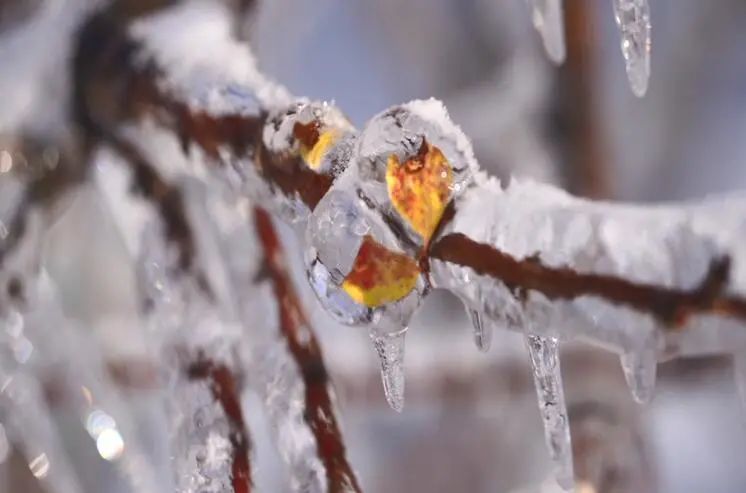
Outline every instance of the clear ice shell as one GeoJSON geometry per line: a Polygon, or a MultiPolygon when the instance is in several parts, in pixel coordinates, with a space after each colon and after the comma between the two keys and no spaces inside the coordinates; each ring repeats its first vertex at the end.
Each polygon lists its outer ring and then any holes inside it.
{"type": "Polygon", "coordinates": [[[559,344],[557,338],[528,335],[526,339],[539,406],[544,426],[545,438],[550,456],[555,465],[555,476],[559,485],[567,491],[571,491],[574,486],[573,459],[569,423],[562,382],[559,357],[559,344]]]}
{"type": "Polygon", "coordinates": [[[384,326],[388,328],[405,326],[420,303],[426,286],[421,276],[410,293],[397,301],[376,307],[368,307],[354,301],[342,288],[342,283],[351,270],[365,236],[369,235],[382,245],[392,251],[403,252],[407,243],[387,224],[386,219],[378,210],[369,206],[359,184],[360,180],[357,169],[353,164],[337,179],[332,188],[319,203],[309,218],[306,229],[306,241],[308,248],[304,256],[307,276],[315,294],[324,308],[339,322],[348,325],[384,326]]]}
{"type": "Polygon", "coordinates": [[[405,381],[403,363],[404,359],[406,327],[396,332],[385,333],[374,329],[370,331],[370,336],[380,361],[380,368],[384,392],[388,403],[393,410],[400,412],[403,410],[404,402],[405,381]]]}
{"type": "Polygon", "coordinates": [[[531,9],[532,20],[535,28],[540,33],[545,50],[550,60],[556,64],[560,64],[566,59],[566,52],[562,0],[527,0],[531,9]]]}
{"type": "Polygon", "coordinates": [[[645,404],[651,401],[654,394],[657,366],[657,361],[656,352],[654,347],[650,347],[626,353],[621,356],[620,359],[626,381],[632,395],[635,401],[641,404],[645,404]]]}
{"type": "Polygon", "coordinates": [[[651,32],[649,0],[613,0],[616,23],[619,27],[621,36],[621,49],[625,62],[625,66],[631,90],[637,97],[643,97],[647,91],[650,71],[651,32]]]}
{"type": "Polygon", "coordinates": [[[353,326],[363,325],[371,323],[373,319],[373,309],[357,303],[342,289],[340,283],[334,281],[331,273],[318,258],[314,258],[307,269],[307,274],[311,287],[322,306],[334,319],[343,324],[353,326]]]}
{"type": "Polygon", "coordinates": [[[351,165],[357,167],[359,192],[366,205],[385,217],[388,230],[395,229],[401,248],[415,252],[424,245],[424,240],[400,214],[394,207],[388,193],[385,177],[390,156],[396,156],[401,164],[419,152],[424,140],[439,149],[451,167],[450,199],[460,196],[472,181],[479,168],[469,140],[458,126],[452,122],[444,105],[439,101],[432,98],[428,100],[417,100],[390,108],[372,118],[363,129],[358,140],[357,153],[351,165]]]}

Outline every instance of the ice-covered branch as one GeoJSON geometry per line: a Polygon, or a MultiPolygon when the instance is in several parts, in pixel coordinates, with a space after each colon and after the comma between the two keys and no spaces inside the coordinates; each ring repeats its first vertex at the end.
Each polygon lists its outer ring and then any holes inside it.
{"type": "MultiPolygon", "coordinates": [[[[86,49],[85,66],[77,72],[81,122],[102,139],[122,139],[141,146],[153,145],[160,131],[178,143],[191,160],[186,168],[163,167],[163,174],[186,174],[246,195],[289,221],[307,221],[305,258],[308,277],[322,305],[341,322],[368,327],[382,363],[384,385],[391,404],[402,408],[404,336],[410,319],[431,287],[447,288],[460,297],[475,316],[480,341],[489,341],[488,328],[495,324],[527,333],[531,341],[553,341],[547,358],[556,359],[556,342],[577,338],[621,352],[628,380],[639,400],[649,397],[657,359],[694,353],[741,350],[746,343],[746,304],[745,197],[733,196],[690,205],[639,206],[583,201],[550,186],[514,181],[506,186],[482,176],[467,139],[437,100],[417,101],[391,108],[372,118],[358,133],[334,106],[293,98],[258,72],[247,48],[233,39],[225,11],[201,2],[188,2],[123,28],[100,16],[82,30],[81,45],[86,49]],[[196,28],[209,49],[191,47],[188,40],[196,28]],[[96,104],[98,98],[119,104],[96,104]]],[[[555,390],[538,394],[545,412],[548,441],[567,440],[566,419],[557,364],[546,366],[538,345],[533,358],[538,382],[555,390]]],[[[322,409],[329,398],[315,403],[317,383],[310,378],[305,360],[314,348],[298,346],[290,327],[281,322],[287,344],[304,378],[306,409],[322,409]]],[[[570,470],[568,442],[551,450],[565,476],[570,470]]],[[[325,431],[312,419],[310,423],[323,461],[325,431]]],[[[277,298],[287,297],[285,282],[269,271],[277,298]]],[[[299,314],[280,311],[280,320],[295,322],[299,314]]],[[[329,475],[334,464],[325,462],[329,475]]]]}
{"type": "MultiPolygon", "coordinates": [[[[431,255],[438,264],[463,266],[506,285],[522,288],[529,299],[532,291],[553,299],[569,300],[593,298],[617,308],[641,313],[661,329],[682,328],[692,314],[711,315],[734,323],[743,318],[743,301],[738,292],[739,283],[744,283],[739,237],[745,229],[739,219],[744,200],[733,197],[694,206],[630,206],[583,201],[549,186],[515,182],[503,188],[496,181],[483,179],[472,162],[455,201],[442,217],[437,235],[428,244],[429,250],[415,252],[416,261],[424,263],[431,255]],[[520,271],[505,266],[512,261],[520,271]]],[[[388,133],[385,141],[371,131],[372,123],[355,142],[351,127],[337,116],[335,108],[302,102],[291,104],[286,110],[269,113],[254,95],[261,89],[251,86],[219,85],[189,86],[187,75],[179,83],[193,93],[168,92],[169,79],[153,60],[138,63],[131,57],[129,66],[123,63],[121,76],[131,81],[120,95],[127,105],[142,110],[132,119],[149,119],[177,133],[185,148],[202,150],[208,167],[229,178],[233,172],[245,181],[249,193],[266,191],[274,210],[313,211],[344,167],[359,167],[363,157],[358,154],[363,146],[389,145],[392,153],[407,152],[409,132],[417,137],[417,129],[403,129],[399,136],[388,133]]],[[[458,149],[469,144],[453,130],[436,103],[392,110],[376,118],[407,120],[408,115],[428,106],[419,134],[434,133],[458,149]]],[[[625,337],[597,333],[600,343],[628,342],[625,337]]],[[[402,221],[400,210],[383,218],[391,228],[402,221]]],[[[447,275],[435,284],[449,286],[447,275]]],[[[410,241],[407,249],[418,250],[416,241],[410,241]]]]}

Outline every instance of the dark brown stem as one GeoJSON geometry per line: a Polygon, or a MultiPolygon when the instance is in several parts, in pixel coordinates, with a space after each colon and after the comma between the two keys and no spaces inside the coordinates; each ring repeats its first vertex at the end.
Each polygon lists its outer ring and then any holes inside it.
{"type": "Polygon", "coordinates": [[[271,283],[278,303],[281,335],[285,340],[292,356],[300,369],[305,387],[305,420],[313,432],[319,456],[325,467],[329,486],[329,491],[333,493],[360,492],[361,488],[351,467],[347,460],[345,447],[333,405],[333,398],[328,375],[319,345],[304,312],[298,296],[288,275],[282,248],[269,215],[264,209],[255,206],[254,213],[255,226],[264,254],[264,275],[271,283]]]}
{"type": "Polygon", "coordinates": [[[728,256],[712,260],[708,273],[697,288],[690,290],[683,290],[633,282],[625,279],[608,275],[579,273],[569,268],[550,267],[542,264],[539,259],[534,257],[518,260],[486,244],[478,243],[459,232],[446,235],[435,242],[430,251],[430,257],[473,269],[476,273],[489,276],[500,280],[519,297],[524,297],[527,290],[538,291],[550,299],[562,299],[569,300],[586,295],[596,296],[615,304],[625,305],[653,316],[667,327],[675,329],[682,326],[690,315],[711,313],[746,320],[746,300],[725,294],[725,290],[731,270],[731,264],[728,256]]]}

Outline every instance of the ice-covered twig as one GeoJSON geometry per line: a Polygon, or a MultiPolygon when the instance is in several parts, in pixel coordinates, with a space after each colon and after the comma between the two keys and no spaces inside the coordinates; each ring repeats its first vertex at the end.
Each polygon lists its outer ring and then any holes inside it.
{"type": "MultiPolygon", "coordinates": [[[[253,489],[249,458],[250,440],[240,403],[240,388],[236,380],[235,372],[225,365],[219,364],[207,359],[201,359],[197,357],[185,370],[187,377],[192,380],[207,382],[214,399],[220,406],[227,420],[229,429],[227,434],[232,449],[229,453],[231,460],[231,482],[234,493],[250,493],[253,489]]],[[[207,454],[215,452],[208,447],[207,454]]]]}
{"type": "Polygon", "coordinates": [[[270,282],[277,300],[278,314],[281,334],[300,370],[305,388],[305,411],[304,416],[314,435],[319,456],[324,465],[330,492],[358,492],[362,491],[351,467],[347,460],[345,447],[334,407],[334,399],[329,379],[323,360],[320,347],[305,315],[288,273],[280,243],[269,215],[264,209],[258,207],[254,208],[254,223],[261,245],[264,257],[264,276],[270,282]]]}
{"type": "Polygon", "coordinates": [[[430,250],[434,282],[472,301],[481,300],[484,313],[518,329],[528,324],[566,339],[578,337],[625,352],[640,349],[644,340],[655,346],[658,357],[675,356],[685,345],[687,328],[699,332],[709,325],[714,342],[723,352],[743,345],[742,328],[746,320],[745,277],[746,255],[744,248],[746,198],[735,195],[693,204],[650,206],[621,205],[578,199],[546,185],[515,181],[503,188],[496,181],[484,179],[455,202],[451,213],[445,216],[440,235],[430,250]],[[478,282],[464,282],[470,275],[478,282]]]}
{"type": "MultiPolygon", "coordinates": [[[[263,298],[267,294],[251,284],[268,281],[277,298],[276,304],[280,310],[272,338],[277,340],[282,352],[289,352],[289,361],[271,359],[266,355],[279,350],[273,346],[260,345],[247,355],[244,364],[251,380],[260,381],[265,378],[268,384],[259,383],[258,390],[266,403],[271,421],[287,439],[280,439],[280,449],[291,464],[291,476],[298,486],[311,487],[313,491],[321,491],[321,487],[307,477],[314,469],[298,447],[285,450],[283,443],[293,437],[300,437],[304,432],[294,426],[307,426],[314,444],[311,459],[320,460],[319,469],[326,476],[325,483],[331,491],[361,491],[345,456],[345,449],[335,415],[332,395],[320,350],[285,271],[281,248],[266,212],[256,210],[254,221],[266,260],[252,258],[252,264],[266,266],[259,273],[259,277],[241,267],[246,261],[246,237],[242,245],[228,246],[228,239],[220,237],[228,233],[211,229],[206,222],[195,223],[194,214],[188,214],[187,210],[196,208],[199,199],[192,194],[186,210],[180,208],[177,220],[187,225],[196,224],[190,231],[200,231],[200,236],[219,238],[224,244],[221,248],[228,248],[229,278],[236,280],[242,276],[249,277],[230,287],[233,292],[228,298],[236,298],[235,304],[246,305],[251,297],[263,298]],[[296,397],[292,386],[279,393],[269,385],[283,374],[290,376],[294,373],[284,367],[289,364],[297,364],[302,381],[298,382],[301,394],[296,397]],[[296,415],[302,420],[298,423],[292,418],[299,403],[303,412],[296,415]],[[240,252],[233,252],[232,248],[241,248],[240,252]]],[[[104,139],[125,158],[131,171],[134,187],[127,187],[150,202],[165,226],[172,221],[172,215],[164,213],[158,197],[175,195],[180,189],[164,181],[155,168],[135,146],[112,134],[104,139]],[[142,186],[141,174],[150,178],[142,186]],[[153,189],[163,191],[160,195],[148,191],[153,189]]],[[[258,334],[264,331],[262,319],[257,319],[255,312],[242,319],[247,331],[246,338],[251,345],[263,339],[258,334]]],[[[207,246],[201,241],[201,248],[193,244],[192,273],[205,271],[199,268],[205,264],[207,246]]],[[[234,206],[220,206],[222,221],[241,220],[236,212],[229,212],[234,206]]],[[[107,189],[107,194],[116,202],[132,199],[120,197],[123,193],[107,189]]],[[[183,399],[181,413],[189,415],[190,399],[183,399]]],[[[203,357],[205,365],[218,365],[209,356],[210,352],[203,357]]],[[[167,278],[156,283],[161,287],[174,282],[167,278]]],[[[208,290],[218,296],[222,290],[210,286],[208,290]]],[[[178,394],[187,392],[182,384],[176,388],[178,394]]],[[[175,273],[179,278],[190,273],[181,270],[175,273]]],[[[171,244],[179,252],[183,242],[171,244]]],[[[234,447],[233,456],[235,465],[238,448],[234,447]]],[[[182,153],[181,147],[175,146],[176,153],[182,153]]],[[[233,310],[242,312],[241,306],[233,310]]],[[[157,264],[164,264],[152,259],[157,264]]]]}
{"type": "MultiPolygon", "coordinates": [[[[204,173],[229,183],[293,220],[309,218],[307,268],[317,294],[329,311],[348,324],[374,325],[379,336],[401,332],[431,286],[448,288],[488,319],[542,338],[579,339],[602,345],[624,354],[630,370],[630,380],[644,399],[654,360],[698,352],[729,351],[746,346],[744,286],[744,198],[731,197],[695,205],[635,206],[578,200],[553,187],[515,181],[504,186],[481,175],[464,133],[451,123],[444,108],[436,101],[417,101],[389,109],[372,119],[359,134],[330,106],[302,101],[290,102],[283,92],[243,64],[235,72],[210,59],[162,47],[151,39],[160,31],[145,23],[131,33],[100,29],[100,45],[122,47],[122,63],[111,68],[94,53],[80,86],[94,87],[131,110],[112,113],[90,104],[91,114],[110,129],[145,121],[178,136],[185,151],[203,154],[204,173]]],[[[214,31],[216,45],[232,54],[235,47],[214,31]]]]}

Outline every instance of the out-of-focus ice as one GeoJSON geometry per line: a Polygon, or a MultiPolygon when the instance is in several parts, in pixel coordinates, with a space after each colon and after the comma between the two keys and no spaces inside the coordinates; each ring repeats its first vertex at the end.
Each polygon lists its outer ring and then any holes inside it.
{"type": "Polygon", "coordinates": [[[545,50],[549,58],[556,64],[560,64],[565,60],[566,54],[564,22],[563,15],[562,0],[527,0],[532,12],[531,13],[534,26],[541,35],[545,50]]]}

